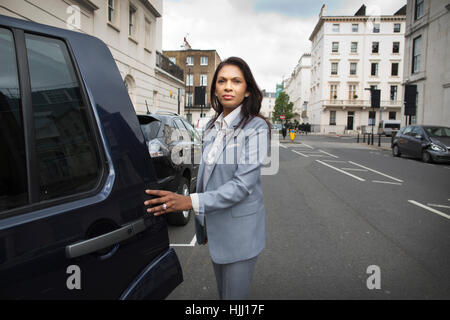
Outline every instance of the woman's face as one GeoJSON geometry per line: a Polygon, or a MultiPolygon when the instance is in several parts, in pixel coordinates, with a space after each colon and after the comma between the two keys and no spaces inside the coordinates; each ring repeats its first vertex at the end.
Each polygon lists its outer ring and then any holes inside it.
{"type": "Polygon", "coordinates": [[[243,73],[240,68],[234,65],[225,65],[219,72],[217,78],[216,84],[215,93],[219,101],[224,108],[225,115],[227,114],[237,107],[243,102],[244,98],[249,96],[250,92],[247,91],[247,87],[245,79],[243,73]]]}

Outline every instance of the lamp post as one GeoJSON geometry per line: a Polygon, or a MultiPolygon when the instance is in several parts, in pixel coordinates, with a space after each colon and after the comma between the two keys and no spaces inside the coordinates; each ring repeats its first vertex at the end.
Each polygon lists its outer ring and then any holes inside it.
{"type": "MultiPolygon", "coordinates": [[[[191,115],[190,110],[191,106],[189,98],[191,98],[191,90],[190,92],[191,85],[189,80],[188,85],[188,99],[185,100],[187,100],[188,112],[187,117],[189,122],[192,123],[191,115]]],[[[191,69],[189,68],[188,67],[187,79],[190,80],[191,69]]]]}

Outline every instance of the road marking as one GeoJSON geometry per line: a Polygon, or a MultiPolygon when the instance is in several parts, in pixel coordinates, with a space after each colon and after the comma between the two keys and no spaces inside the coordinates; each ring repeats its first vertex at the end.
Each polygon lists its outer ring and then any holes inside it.
{"type": "Polygon", "coordinates": [[[347,161],[339,160],[327,160],[329,159],[323,161],[325,161],[335,163],[347,163],[347,161]]]}
{"type": "Polygon", "coordinates": [[[194,247],[196,242],[196,236],[195,234],[190,244],[170,244],[171,247],[194,247]]]}
{"type": "Polygon", "coordinates": [[[360,181],[365,181],[365,180],[361,178],[344,171],[338,168],[332,166],[319,160],[315,160],[318,162],[322,164],[338,171],[339,172],[343,173],[356,179],[360,181]]]}
{"type": "Polygon", "coordinates": [[[304,143],[301,143],[301,144],[306,146],[311,149],[315,149],[314,148],[304,143]]]}
{"type": "Polygon", "coordinates": [[[443,208],[447,208],[450,209],[450,206],[436,204],[432,204],[428,203],[427,205],[433,207],[443,208]]]}
{"type": "Polygon", "coordinates": [[[290,150],[293,152],[303,156],[304,157],[310,157],[308,156],[303,154],[295,150],[290,150]]]}
{"type": "Polygon", "coordinates": [[[353,171],[366,172],[369,170],[364,169],[352,168],[341,168],[342,170],[353,171]]]}
{"type": "Polygon", "coordinates": [[[287,149],[289,148],[285,146],[280,143],[279,146],[283,147],[283,148],[287,149]]]}
{"type": "Polygon", "coordinates": [[[424,205],[413,200],[409,200],[407,201],[415,205],[423,208],[437,214],[442,216],[448,219],[450,219],[450,216],[439,211],[424,205]]]}
{"type": "Polygon", "coordinates": [[[389,178],[394,180],[398,182],[402,182],[403,184],[403,181],[401,180],[388,175],[375,170],[369,168],[356,163],[351,161],[348,162],[355,165],[356,165],[363,168],[371,171],[381,175],[389,178]]]}
{"type": "Polygon", "coordinates": [[[339,158],[339,157],[326,152],[320,149],[319,151],[330,156],[335,158],[339,158]]]}
{"type": "Polygon", "coordinates": [[[398,185],[402,185],[402,183],[392,182],[382,181],[372,180],[372,182],[377,183],[389,184],[398,185]]]}

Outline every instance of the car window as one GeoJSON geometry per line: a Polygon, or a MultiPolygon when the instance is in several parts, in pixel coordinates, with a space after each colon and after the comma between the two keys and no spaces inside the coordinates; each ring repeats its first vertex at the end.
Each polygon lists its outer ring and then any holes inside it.
{"type": "Polygon", "coordinates": [[[184,141],[190,141],[192,140],[191,136],[188,132],[186,128],[183,124],[181,120],[177,118],[174,119],[174,124],[177,129],[178,129],[182,136],[184,141]]]}
{"type": "Polygon", "coordinates": [[[14,44],[12,33],[8,30],[0,28],[0,144],[2,147],[0,154],[0,212],[23,206],[27,204],[28,200],[28,187],[24,135],[24,131],[22,119],[21,98],[19,88],[18,74],[14,44]]]}
{"type": "Polygon", "coordinates": [[[154,120],[150,122],[145,124],[141,124],[141,128],[145,138],[148,141],[152,140],[158,137],[158,134],[160,130],[161,124],[161,122],[157,120],[154,120]]]}
{"type": "Polygon", "coordinates": [[[410,135],[410,132],[411,134],[413,127],[411,126],[409,126],[405,128],[403,132],[404,135],[410,135]]]}
{"type": "Polygon", "coordinates": [[[183,123],[187,129],[191,136],[194,140],[195,142],[200,143],[201,143],[201,139],[196,130],[187,122],[183,120],[182,121],[183,123]]]}
{"type": "Polygon", "coordinates": [[[89,127],[88,114],[88,106],[83,102],[81,88],[69,55],[66,45],[60,40],[29,34],[25,34],[26,47],[29,67],[32,98],[33,117],[35,129],[35,146],[39,181],[40,201],[52,199],[91,190],[95,187],[100,177],[101,167],[99,153],[95,146],[93,130],[89,127]]]}
{"type": "Polygon", "coordinates": [[[416,126],[412,129],[411,135],[413,136],[422,135],[423,135],[422,129],[420,127],[416,126]]]}
{"type": "Polygon", "coordinates": [[[428,134],[435,137],[450,137],[450,128],[444,127],[426,127],[425,129],[428,134]]]}

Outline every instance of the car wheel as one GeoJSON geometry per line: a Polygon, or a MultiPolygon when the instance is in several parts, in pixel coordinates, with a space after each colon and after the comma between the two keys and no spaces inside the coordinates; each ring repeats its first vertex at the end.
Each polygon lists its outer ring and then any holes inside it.
{"type": "Polygon", "coordinates": [[[423,150],[422,153],[422,161],[425,163],[430,163],[432,162],[432,158],[430,154],[431,153],[429,153],[425,150],[423,150]]]}
{"type": "MultiPolygon", "coordinates": [[[[185,210],[187,211],[173,212],[168,214],[167,217],[167,222],[172,225],[180,226],[184,226],[185,225],[189,222],[190,218],[190,214],[191,210],[185,210]]],[[[183,177],[181,181],[179,189],[177,193],[180,194],[187,196],[190,194],[189,187],[189,183],[187,179],[183,177]]]]}
{"type": "Polygon", "coordinates": [[[393,155],[395,157],[399,157],[401,156],[401,152],[400,151],[398,145],[394,145],[392,149],[393,155]]]}

